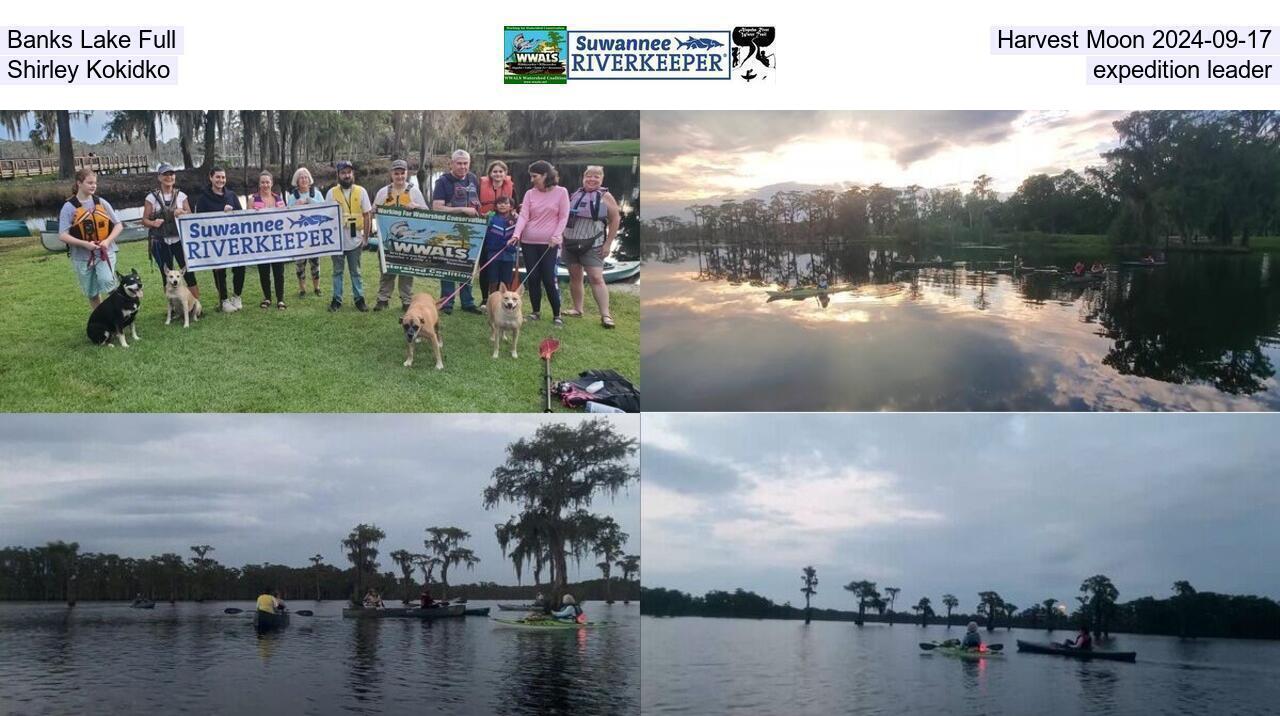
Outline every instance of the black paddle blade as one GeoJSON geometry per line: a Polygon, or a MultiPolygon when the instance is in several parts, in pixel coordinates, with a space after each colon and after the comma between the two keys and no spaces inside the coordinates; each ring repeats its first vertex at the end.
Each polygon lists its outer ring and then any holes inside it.
{"type": "Polygon", "coordinates": [[[243,612],[244,610],[238,608],[231,607],[223,609],[225,614],[238,614],[243,612]]]}
{"type": "Polygon", "coordinates": [[[995,644],[991,644],[987,645],[987,648],[992,651],[1002,651],[1005,645],[1002,644],[999,643],[995,644]]]}
{"type": "Polygon", "coordinates": [[[314,616],[313,611],[309,610],[298,610],[291,613],[298,615],[309,617],[314,616]]]}

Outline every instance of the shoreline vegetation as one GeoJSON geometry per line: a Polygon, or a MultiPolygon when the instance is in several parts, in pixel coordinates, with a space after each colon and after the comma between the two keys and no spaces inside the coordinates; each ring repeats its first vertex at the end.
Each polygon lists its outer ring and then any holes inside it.
{"type": "Polygon", "coordinates": [[[958,188],[855,186],[842,190],[779,191],[767,199],[752,198],[689,206],[692,222],[678,216],[664,216],[644,221],[646,235],[655,243],[797,243],[828,240],[892,242],[920,249],[982,247],[1011,243],[1018,249],[1057,244],[1066,247],[1148,251],[1154,249],[1238,252],[1280,247],[1280,111],[1156,111],[1131,113],[1115,124],[1118,147],[1102,154],[1103,164],[1078,172],[1069,169],[1055,175],[1037,174],[1025,178],[1017,190],[1004,199],[994,190],[994,179],[984,173],[974,179],[967,193],[958,188]]]}
{"type": "MultiPolygon", "coordinates": [[[[68,197],[74,156],[91,152],[102,156],[144,152],[156,160],[184,167],[178,177],[179,187],[188,192],[203,187],[208,170],[215,164],[227,169],[229,186],[237,192],[256,182],[256,172],[265,169],[287,179],[297,166],[309,166],[318,181],[334,181],[333,162],[343,158],[356,164],[358,181],[375,175],[381,182],[392,158],[405,158],[418,171],[421,184],[432,172],[448,169],[448,154],[458,147],[470,151],[477,166],[492,158],[513,159],[585,160],[615,166],[639,154],[639,112],[618,110],[566,111],[538,110],[489,111],[253,110],[137,110],[93,112],[31,110],[0,110],[0,130],[13,140],[25,135],[30,142],[0,141],[0,158],[58,158],[62,175],[0,181],[0,217],[19,209],[56,208],[68,197]],[[87,120],[98,114],[107,119],[103,141],[91,144],[74,139],[87,120]],[[162,141],[160,137],[176,133],[177,137],[162,141]]],[[[155,184],[153,173],[101,175],[98,192],[109,199],[138,202],[155,184]]],[[[473,165],[478,175],[484,169],[473,165]]]]}
{"type": "Polygon", "coordinates": [[[388,554],[397,571],[381,571],[379,545],[387,536],[375,524],[359,524],[339,543],[350,566],[343,569],[327,563],[321,553],[308,558],[310,568],[266,563],[230,567],[217,562],[213,545],[191,545],[189,558],[173,551],[140,559],[107,553],[81,553],[79,543],[58,540],[39,547],[0,548],[0,601],[59,601],[73,607],[79,601],[128,601],[140,595],[151,601],[241,601],[254,599],[268,589],[280,589],[282,599],[349,599],[357,605],[368,588],[374,588],[388,601],[416,601],[424,585],[431,585],[433,598],[530,599],[542,592],[550,604],[559,604],[563,594],[572,593],[579,601],[632,601],[639,597],[640,555],[623,553],[629,537],[612,517],[588,511],[597,492],[611,496],[638,480],[638,469],[631,463],[638,449],[637,440],[622,437],[608,420],[592,419],[573,425],[549,423],[507,446],[507,461],[494,469],[489,486],[482,489],[484,510],[497,510],[508,504],[519,510],[504,523],[496,524],[493,537],[521,583],[529,571],[535,584],[510,586],[487,582],[465,585],[449,585],[450,569],[473,569],[482,559],[467,545],[473,535],[455,526],[427,526],[420,552],[400,548],[388,554]],[[569,583],[566,561],[599,558],[600,578],[569,583]]]}
{"type": "Polygon", "coordinates": [[[1227,638],[1280,640],[1280,603],[1267,597],[1199,592],[1186,581],[1174,582],[1173,596],[1163,599],[1147,596],[1127,602],[1117,602],[1118,592],[1105,576],[1097,575],[1083,582],[1076,609],[1067,614],[1066,603],[1051,598],[1023,610],[1001,599],[996,592],[979,592],[980,605],[972,612],[956,611],[960,601],[953,595],[942,595],[937,612],[928,596],[910,607],[910,612],[896,611],[890,606],[900,590],[891,586],[878,591],[874,582],[853,582],[843,587],[858,601],[860,610],[823,609],[792,606],[790,602],[779,604],[762,595],[740,588],[733,591],[713,590],[700,597],[677,590],[646,587],[640,589],[641,615],[659,617],[688,617],[850,622],[913,626],[948,625],[962,629],[969,620],[977,621],[985,630],[1040,629],[1050,632],[1077,630],[1084,619],[1099,636],[1122,633],[1193,638],[1227,638]]]}

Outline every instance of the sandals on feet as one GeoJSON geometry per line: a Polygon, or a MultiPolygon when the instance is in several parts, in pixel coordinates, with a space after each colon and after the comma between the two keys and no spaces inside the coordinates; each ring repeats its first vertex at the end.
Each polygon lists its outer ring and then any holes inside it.
{"type": "Polygon", "coordinates": [[[571,310],[564,311],[562,315],[576,317],[581,317],[584,315],[583,312],[575,309],[569,309],[571,310]]]}
{"type": "Polygon", "coordinates": [[[278,301],[276,305],[277,309],[280,310],[285,310],[287,307],[284,301],[278,301]]]}
{"type": "Polygon", "coordinates": [[[602,326],[606,329],[611,329],[615,328],[615,324],[611,316],[607,315],[601,316],[601,322],[602,326]]]}
{"type": "Polygon", "coordinates": [[[264,298],[260,304],[260,308],[265,309],[269,309],[271,306],[271,300],[264,298]]]}

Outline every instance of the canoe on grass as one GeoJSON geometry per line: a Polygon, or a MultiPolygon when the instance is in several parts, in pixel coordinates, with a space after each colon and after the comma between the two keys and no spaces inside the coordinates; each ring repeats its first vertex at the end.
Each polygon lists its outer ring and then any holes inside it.
{"type": "Polygon", "coordinates": [[[439,607],[427,609],[415,608],[344,608],[341,615],[345,618],[406,618],[429,619],[464,616],[466,608],[463,604],[444,607],[439,607]]]}
{"type": "Polygon", "coordinates": [[[588,628],[604,628],[617,626],[617,622],[593,622],[581,623],[565,622],[551,619],[530,621],[496,618],[491,620],[501,626],[506,627],[519,628],[544,631],[573,630],[588,628]]]}
{"type": "Polygon", "coordinates": [[[485,607],[483,608],[466,608],[464,612],[465,616],[480,616],[487,617],[490,612],[490,607],[485,607]]]}
{"type": "Polygon", "coordinates": [[[19,219],[0,219],[0,238],[7,238],[30,237],[32,232],[26,221],[19,219]]]}
{"type": "Polygon", "coordinates": [[[523,604],[499,603],[497,606],[499,610],[506,611],[524,611],[526,612],[539,611],[543,608],[538,605],[532,604],[523,604]]]}
{"type": "MultiPolygon", "coordinates": [[[[68,246],[60,240],[57,228],[59,223],[55,220],[47,220],[45,229],[41,233],[41,243],[46,250],[53,252],[65,252],[68,246]]],[[[123,222],[124,227],[120,235],[116,240],[117,244],[143,240],[148,238],[148,229],[142,225],[140,220],[127,220],[123,222]]]]}
{"type": "Polygon", "coordinates": [[[1083,660],[1106,660],[1132,662],[1136,662],[1136,652],[1106,651],[1076,649],[1056,644],[1047,644],[1017,640],[1017,650],[1032,653],[1056,655],[1083,660]]]}
{"type": "Polygon", "coordinates": [[[254,625],[257,632],[261,633],[282,628],[288,625],[289,621],[289,612],[275,613],[271,613],[258,610],[254,610],[254,625]]]}

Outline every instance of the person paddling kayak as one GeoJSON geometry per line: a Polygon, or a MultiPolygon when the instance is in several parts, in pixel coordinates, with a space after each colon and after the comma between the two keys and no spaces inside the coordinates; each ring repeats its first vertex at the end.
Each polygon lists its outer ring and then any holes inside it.
{"type": "Polygon", "coordinates": [[[978,630],[978,624],[971,620],[967,625],[965,637],[960,641],[960,646],[967,649],[982,649],[982,641],[981,636],[978,630]]]}
{"type": "Polygon", "coordinates": [[[285,609],[284,603],[277,598],[277,591],[273,589],[265,592],[258,597],[256,601],[256,607],[258,611],[274,614],[282,613],[285,609]]]}
{"type": "Polygon", "coordinates": [[[553,611],[550,615],[552,619],[562,622],[568,622],[585,623],[587,620],[584,612],[571,594],[565,594],[561,603],[564,605],[559,611],[553,611]]]}
{"type": "Polygon", "coordinates": [[[1082,650],[1092,650],[1092,639],[1089,628],[1087,624],[1082,624],[1074,640],[1064,640],[1063,645],[1067,647],[1082,650]]]}

